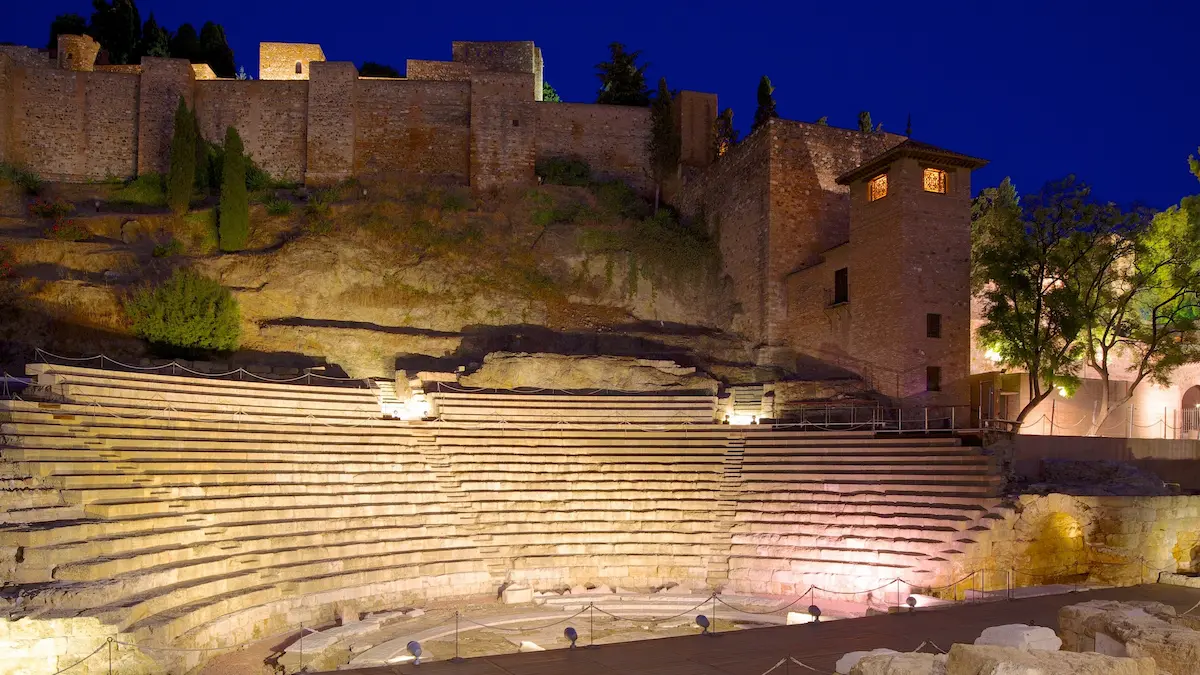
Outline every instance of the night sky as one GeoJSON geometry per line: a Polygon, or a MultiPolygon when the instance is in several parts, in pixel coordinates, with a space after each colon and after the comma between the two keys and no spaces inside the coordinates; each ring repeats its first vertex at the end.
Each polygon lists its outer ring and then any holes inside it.
{"type": "MultiPolygon", "coordinates": [[[[780,1],[775,3],[670,1],[516,2],[354,0],[269,2],[206,0],[202,3],[140,0],[143,21],[153,10],[159,23],[173,29],[186,20],[198,27],[208,19],[224,25],[239,64],[256,77],[258,41],[317,42],[330,60],[375,61],[394,65],[402,72],[407,58],[449,60],[451,40],[534,40],[543,50],[546,78],[567,101],[593,102],[597,86],[593,65],[607,57],[606,44],[616,40],[644,53],[652,83],[664,75],[672,88],[717,92],[721,107],[732,106],[738,128],[745,133],[754,114],[756,84],[763,73],[772,77],[781,117],[809,121],[827,115],[831,125],[856,128],[858,111],[868,109],[885,130],[903,133],[907,115],[912,114],[914,138],[991,160],[991,164],[976,173],[975,190],[1012,176],[1021,192],[1034,191],[1048,180],[1072,173],[1093,184],[1100,199],[1163,208],[1200,189],[1185,160],[1200,144],[1200,2],[1138,0],[979,2],[780,1]]],[[[91,16],[88,0],[0,1],[0,40],[44,47],[53,15],[68,12],[91,16]]]]}

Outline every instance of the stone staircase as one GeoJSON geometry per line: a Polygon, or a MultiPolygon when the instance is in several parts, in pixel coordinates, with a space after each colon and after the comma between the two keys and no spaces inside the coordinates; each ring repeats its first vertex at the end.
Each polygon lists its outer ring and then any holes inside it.
{"type": "MultiPolygon", "coordinates": [[[[508,581],[544,588],[593,582],[641,590],[673,583],[732,592],[795,594],[814,584],[834,589],[866,589],[884,579],[935,580],[944,577],[973,528],[986,527],[999,483],[989,457],[951,436],[888,436],[865,433],[804,433],[757,425],[733,427],[711,423],[716,398],[693,394],[581,395],[480,392],[431,392],[440,421],[405,422],[381,416],[381,389],[290,385],[105,371],[38,364],[28,367],[46,400],[0,401],[0,577],[12,612],[43,617],[94,615],[151,644],[195,649],[230,645],[297,626],[331,620],[343,604],[374,611],[453,596],[490,595],[508,581]]],[[[171,667],[182,672],[198,664],[203,652],[170,652],[171,667]]]]}

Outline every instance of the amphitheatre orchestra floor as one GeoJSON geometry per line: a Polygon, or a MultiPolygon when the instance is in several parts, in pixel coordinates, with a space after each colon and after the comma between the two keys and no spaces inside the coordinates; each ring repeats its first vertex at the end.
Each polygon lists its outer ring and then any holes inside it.
{"type": "MultiPolygon", "coordinates": [[[[712,638],[698,635],[605,645],[597,649],[554,650],[473,658],[459,664],[443,661],[337,671],[338,675],[594,675],[607,674],[640,675],[761,675],[786,656],[792,656],[822,674],[832,673],[836,660],[846,652],[884,647],[910,652],[927,640],[946,650],[955,642],[970,643],[988,626],[1015,623],[1031,623],[1056,628],[1058,608],[1092,599],[1151,600],[1166,603],[1183,612],[1200,603],[1200,589],[1152,584],[961,606],[899,615],[884,615],[814,624],[760,628],[733,632],[712,638]]],[[[814,672],[795,665],[775,669],[774,673],[797,675],[814,672]]],[[[935,652],[935,648],[927,647],[921,651],[935,652]]]]}

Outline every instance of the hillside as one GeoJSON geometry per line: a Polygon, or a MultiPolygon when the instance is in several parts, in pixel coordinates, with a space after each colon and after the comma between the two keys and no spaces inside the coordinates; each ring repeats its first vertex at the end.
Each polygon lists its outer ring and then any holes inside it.
{"type": "Polygon", "coordinates": [[[32,357],[33,347],[70,355],[103,353],[128,360],[156,355],[130,333],[120,306],[123,296],[139,285],[167,278],[175,267],[190,266],[232,288],[241,306],[242,346],[238,353],[219,357],[239,363],[301,366],[326,361],[354,376],[389,376],[398,359],[411,368],[435,358],[446,364],[469,364],[494,351],[539,351],[671,357],[698,364],[742,364],[749,356],[735,331],[738,316],[711,237],[677,222],[666,210],[652,217],[650,206],[619,182],[580,187],[552,186],[472,194],[463,188],[403,184],[397,181],[353,181],[323,191],[283,186],[257,191],[253,196],[250,248],[226,255],[217,250],[214,199],[198,201],[186,216],[172,216],[162,205],[161,191],[152,176],[131,183],[39,184],[33,196],[11,178],[0,180],[0,242],[8,263],[2,361],[10,372],[32,357]],[[53,217],[41,217],[48,205],[71,211],[56,229],[53,217]]]}

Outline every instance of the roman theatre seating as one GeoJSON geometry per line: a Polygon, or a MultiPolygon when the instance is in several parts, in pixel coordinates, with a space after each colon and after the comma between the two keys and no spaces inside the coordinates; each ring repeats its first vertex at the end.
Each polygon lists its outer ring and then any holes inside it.
{"type": "MultiPolygon", "coordinates": [[[[642,590],[670,582],[755,593],[800,593],[811,584],[845,592],[896,576],[917,580],[944,577],[962,540],[997,506],[995,473],[986,456],[951,437],[902,437],[857,433],[807,433],[763,426],[715,425],[716,397],[683,392],[603,395],[447,390],[430,392],[433,420],[406,422],[381,417],[380,390],[370,386],[310,386],[125,372],[33,364],[36,397],[1,402],[3,473],[19,489],[0,498],[0,578],[10,583],[9,613],[39,617],[90,615],[118,626],[144,644],[195,648],[227,645],[330,619],[347,606],[367,612],[455,596],[495,595],[506,581],[542,588],[591,582],[642,590]]],[[[199,664],[203,652],[169,652],[180,672],[199,664]]]]}

